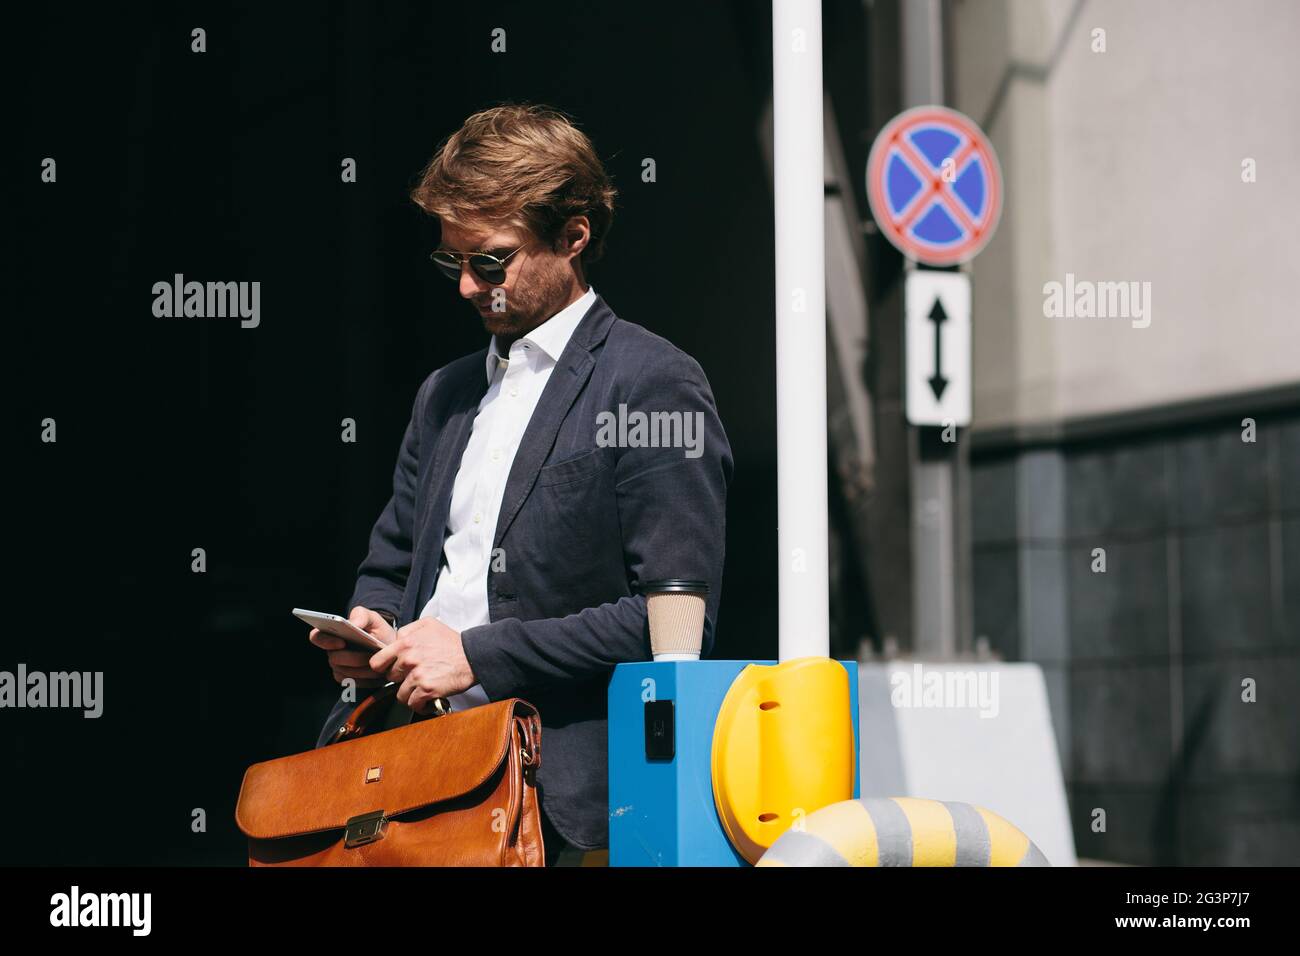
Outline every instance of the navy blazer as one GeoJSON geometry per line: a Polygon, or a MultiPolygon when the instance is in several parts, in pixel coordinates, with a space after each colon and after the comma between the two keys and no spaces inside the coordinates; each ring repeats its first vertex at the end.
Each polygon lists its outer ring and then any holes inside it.
{"type": "MultiPolygon", "coordinates": [[[[575,329],[537,402],[509,473],[496,528],[487,591],[490,623],[466,629],[461,636],[467,659],[490,701],[519,695],[539,708],[543,729],[538,791],[544,811],[565,840],[584,851],[608,846],[607,684],[616,663],[651,659],[645,597],[638,593],[640,582],[673,576],[709,582],[702,656],[708,656],[714,643],[723,574],[726,494],[733,472],[732,454],[706,377],[697,361],[658,335],[618,318],[599,294],[575,329]],[[624,447],[608,443],[601,413],[621,414],[626,422],[636,412],[678,412],[703,425],[699,449],[638,446],[632,429],[624,447]]],[[[374,526],[348,609],[360,605],[397,616],[400,625],[413,621],[430,598],[439,572],[453,485],[481,399],[487,391],[486,347],[436,370],[420,386],[395,467],[393,494],[374,526]]],[[[317,744],[322,747],[355,704],[338,702],[326,722],[317,744]]]]}

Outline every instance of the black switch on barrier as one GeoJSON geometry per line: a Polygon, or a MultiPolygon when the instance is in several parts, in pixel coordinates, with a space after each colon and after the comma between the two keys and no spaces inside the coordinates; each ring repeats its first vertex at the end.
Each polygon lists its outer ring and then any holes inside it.
{"type": "Polygon", "coordinates": [[[645,701],[645,750],[647,759],[673,759],[675,754],[674,702],[670,700],[645,701]]]}

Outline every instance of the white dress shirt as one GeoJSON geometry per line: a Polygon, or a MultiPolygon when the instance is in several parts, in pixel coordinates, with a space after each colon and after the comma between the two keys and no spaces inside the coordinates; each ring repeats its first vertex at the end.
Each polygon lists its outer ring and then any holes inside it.
{"type": "MultiPolygon", "coordinates": [[[[507,359],[500,356],[495,334],[489,345],[486,368],[489,387],[478,407],[471,434],[454,482],[441,566],[433,594],[419,617],[436,617],[457,632],[490,622],[487,594],[487,574],[492,557],[491,550],[508,475],[522,438],[544,388],[571,335],[596,298],[591,286],[581,297],[511,345],[507,359]]],[[[448,697],[453,710],[461,710],[489,702],[480,684],[476,684],[465,692],[448,697]]]]}

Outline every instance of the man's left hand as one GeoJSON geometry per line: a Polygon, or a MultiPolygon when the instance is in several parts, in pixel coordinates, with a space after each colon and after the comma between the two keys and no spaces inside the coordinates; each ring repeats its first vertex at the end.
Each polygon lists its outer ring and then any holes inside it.
{"type": "Polygon", "coordinates": [[[372,670],[386,674],[387,679],[398,684],[397,699],[417,713],[423,713],[437,697],[447,697],[467,690],[477,682],[464,652],[460,634],[436,618],[430,617],[417,620],[399,629],[394,641],[371,657],[368,663],[372,670]]]}

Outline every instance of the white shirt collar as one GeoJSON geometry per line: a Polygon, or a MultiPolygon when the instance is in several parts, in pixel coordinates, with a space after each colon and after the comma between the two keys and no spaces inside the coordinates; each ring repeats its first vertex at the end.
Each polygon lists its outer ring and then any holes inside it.
{"type": "MultiPolygon", "coordinates": [[[[522,337],[519,341],[531,343],[557,363],[573,332],[594,302],[596,295],[594,287],[589,285],[588,290],[575,301],[522,337]]],[[[486,374],[489,386],[500,357],[496,337],[492,334],[486,359],[486,374]]]]}

